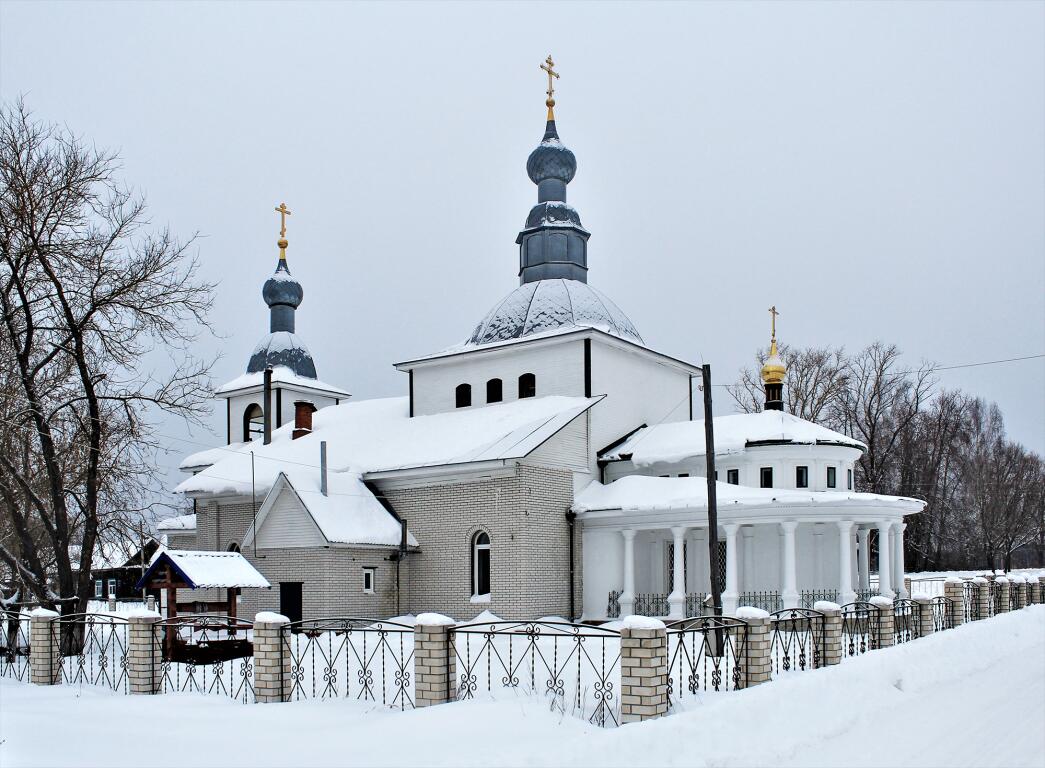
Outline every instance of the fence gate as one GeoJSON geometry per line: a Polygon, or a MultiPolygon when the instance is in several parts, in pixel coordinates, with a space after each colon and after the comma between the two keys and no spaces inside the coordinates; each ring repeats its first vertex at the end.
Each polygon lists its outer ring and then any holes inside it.
{"type": "Polygon", "coordinates": [[[863,601],[858,601],[841,606],[843,636],[842,641],[842,658],[857,656],[878,648],[879,642],[880,620],[880,609],[871,603],[863,601]]]}
{"type": "Polygon", "coordinates": [[[825,616],[822,612],[810,609],[796,608],[782,610],[771,614],[772,624],[771,654],[773,658],[774,675],[784,672],[817,668],[823,664],[823,651],[825,644],[825,616]]]}

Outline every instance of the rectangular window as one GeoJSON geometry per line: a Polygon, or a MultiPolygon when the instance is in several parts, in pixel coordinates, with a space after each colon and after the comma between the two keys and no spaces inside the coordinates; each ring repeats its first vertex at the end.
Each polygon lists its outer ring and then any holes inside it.
{"type": "Polygon", "coordinates": [[[760,486],[763,488],[773,488],[773,471],[772,467],[762,467],[760,470],[760,486]]]}
{"type": "Polygon", "coordinates": [[[836,467],[827,467],[827,488],[836,488],[836,467]]]}
{"type": "Polygon", "coordinates": [[[95,597],[100,599],[104,597],[104,583],[102,579],[95,580],[95,597]]]}
{"type": "Polygon", "coordinates": [[[796,488],[808,488],[808,466],[796,466],[796,488]]]}
{"type": "Polygon", "coordinates": [[[117,589],[117,580],[111,577],[108,581],[108,596],[115,596],[117,589]]]}
{"type": "MultiPolygon", "coordinates": [[[[679,473],[678,477],[682,478],[684,477],[688,477],[690,476],[689,473],[679,473]]],[[[716,473],[716,480],[717,478],[717,471],[716,473]]]]}
{"type": "Polygon", "coordinates": [[[853,469],[848,469],[847,472],[847,485],[849,490],[853,490],[853,469]]]}
{"type": "Polygon", "coordinates": [[[375,590],[375,584],[376,568],[368,567],[363,568],[363,592],[372,594],[375,590]]]}
{"type": "Polygon", "coordinates": [[[739,485],[739,469],[728,469],[727,472],[727,484],[739,485]]]}

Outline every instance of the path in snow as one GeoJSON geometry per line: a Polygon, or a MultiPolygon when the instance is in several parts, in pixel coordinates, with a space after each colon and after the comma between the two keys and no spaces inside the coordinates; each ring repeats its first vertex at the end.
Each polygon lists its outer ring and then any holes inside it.
{"type": "Polygon", "coordinates": [[[708,697],[685,712],[650,723],[604,731],[550,712],[538,699],[508,697],[496,702],[474,701],[403,713],[363,708],[353,702],[305,702],[282,705],[241,705],[216,696],[183,695],[132,698],[89,687],[38,688],[5,680],[0,683],[0,765],[174,766],[497,765],[639,766],[643,765],[730,766],[1045,766],[1045,606],[1035,606],[844,662],[840,667],[802,673],[747,691],[708,697]]]}

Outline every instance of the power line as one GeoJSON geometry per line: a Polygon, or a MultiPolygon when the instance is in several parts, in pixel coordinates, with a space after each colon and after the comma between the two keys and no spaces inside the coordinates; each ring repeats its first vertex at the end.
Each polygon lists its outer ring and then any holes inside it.
{"type": "Polygon", "coordinates": [[[1018,361],[1045,358],[1045,354],[1032,355],[996,360],[946,366],[937,366],[930,369],[931,371],[948,370],[976,367],[990,365],[1000,364],[1018,361]]]}

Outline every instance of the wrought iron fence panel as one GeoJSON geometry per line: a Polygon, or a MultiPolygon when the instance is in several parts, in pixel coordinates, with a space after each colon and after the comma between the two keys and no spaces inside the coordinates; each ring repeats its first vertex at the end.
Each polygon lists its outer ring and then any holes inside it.
{"type": "Polygon", "coordinates": [[[101,614],[73,614],[62,616],[50,624],[52,641],[58,646],[61,652],[53,680],[67,684],[95,685],[126,693],[128,689],[127,667],[128,637],[128,621],[124,617],[101,614]]]}
{"type": "Polygon", "coordinates": [[[933,631],[937,632],[953,628],[953,617],[954,601],[946,597],[941,596],[932,599],[930,604],[932,615],[933,631]]]}
{"type": "Polygon", "coordinates": [[[919,634],[918,620],[919,616],[917,606],[911,599],[894,599],[894,644],[900,644],[917,638],[919,634]]]}
{"type": "Polygon", "coordinates": [[[821,589],[819,590],[804,590],[800,592],[801,600],[801,607],[807,609],[812,609],[816,602],[823,601],[837,602],[838,598],[838,591],[829,589],[821,589]]]}
{"type": "Polygon", "coordinates": [[[825,643],[825,622],[823,613],[811,609],[796,608],[781,610],[771,614],[772,627],[771,653],[773,660],[774,675],[784,672],[812,669],[822,666],[822,656],[825,643]]]}
{"type": "Polygon", "coordinates": [[[662,617],[667,616],[670,612],[670,607],[667,593],[639,593],[635,595],[634,610],[635,615],[650,617],[662,617]]]}
{"type": "Polygon", "coordinates": [[[1020,584],[1010,580],[1009,587],[1009,611],[1014,611],[1019,609],[1019,598],[1020,584]]]}
{"type": "Polygon", "coordinates": [[[160,693],[187,692],[226,696],[244,703],[254,703],[254,666],[252,638],[253,624],[234,617],[208,614],[178,616],[156,622],[152,627],[154,641],[161,649],[159,668],[154,670],[154,678],[159,680],[158,688],[160,693]]]}
{"type": "Polygon", "coordinates": [[[873,597],[880,596],[880,592],[878,588],[872,588],[868,589],[864,589],[856,590],[857,602],[868,602],[873,597]]]}
{"type": "Polygon", "coordinates": [[[687,693],[695,696],[701,692],[737,690],[747,686],[746,660],[748,629],[746,622],[727,618],[703,617],[674,622],[667,625],[668,667],[668,695],[670,707],[681,704],[687,693]]]}
{"type": "Polygon", "coordinates": [[[686,597],[685,612],[686,617],[698,617],[703,616],[710,605],[709,601],[710,593],[704,592],[698,593],[687,593],[686,597]]]}
{"type": "Polygon", "coordinates": [[[0,618],[3,624],[0,648],[0,676],[27,682],[30,680],[30,642],[29,615],[15,609],[14,611],[0,611],[0,618]]]}
{"type": "Polygon", "coordinates": [[[857,601],[841,606],[842,624],[842,659],[857,656],[878,648],[879,644],[880,620],[880,608],[866,601],[857,601]]]}
{"type": "Polygon", "coordinates": [[[974,620],[979,619],[979,604],[977,596],[976,585],[971,581],[963,581],[962,604],[963,602],[963,621],[967,623],[974,620]]]}
{"type": "Polygon", "coordinates": [[[551,696],[554,704],[562,713],[568,711],[600,726],[617,725],[619,721],[620,633],[598,627],[558,622],[528,621],[497,621],[452,627],[449,632],[450,652],[456,664],[455,696],[458,700],[473,698],[479,691],[494,696],[503,691],[521,691],[528,694],[551,696]]]}
{"type": "Polygon", "coordinates": [[[282,653],[289,657],[290,676],[285,693],[293,700],[348,698],[403,710],[414,707],[414,628],[410,625],[389,621],[352,617],[339,617],[300,621],[285,626],[282,635],[282,653]]]}
{"type": "Polygon", "coordinates": [[[738,606],[742,606],[755,607],[771,613],[781,610],[783,607],[781,596],[779,592],[769,591],[757,591],[755,592],[745,592],[740,594],[738,598],[738,606]]]}
{"type": "Polygon", "coordinates": [[[611,619],[620,618],[620,606],[618,600],[623,591],[618,590],[614,590],[609,593],[606,616],[611,619]]]}

